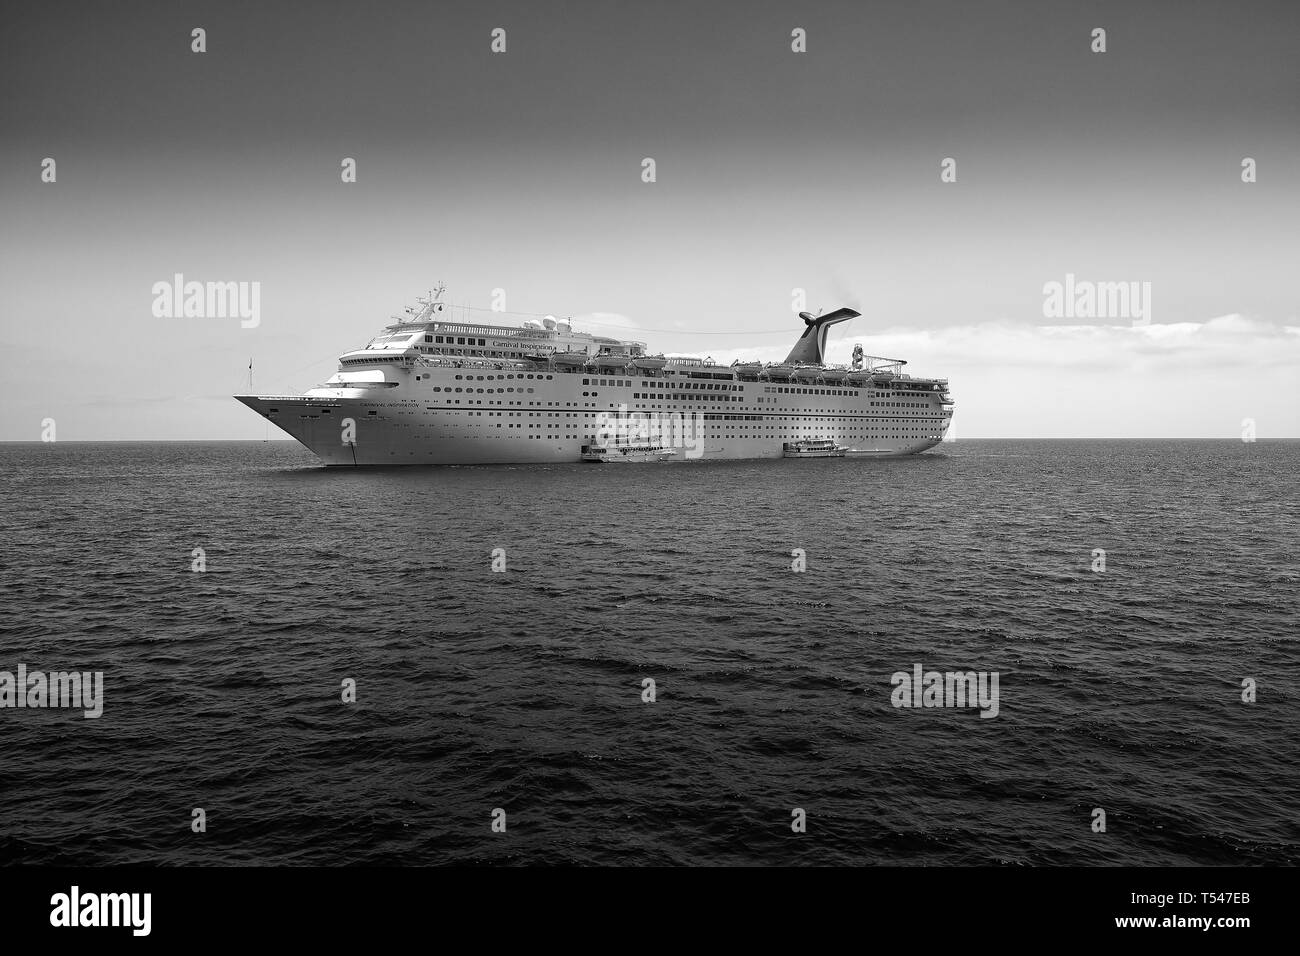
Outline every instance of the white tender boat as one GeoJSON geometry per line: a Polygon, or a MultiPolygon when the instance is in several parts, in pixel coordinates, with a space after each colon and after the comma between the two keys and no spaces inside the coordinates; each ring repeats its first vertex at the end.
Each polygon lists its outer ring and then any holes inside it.
{"type": "Polygon", "coordinates": [[[582,462],[641,462],[670,460],[673,456],[673,449],[663,445],[650,443],[627,443],[625,444],[591,445],[583,446],[581,457],[582,462]]]}
{"type": "Polygon", "coordinates": [[[846,448],[828,439],[809,439],[792,442],[783,443],[783,458],[814,458],[845,457],[846,448]]]}

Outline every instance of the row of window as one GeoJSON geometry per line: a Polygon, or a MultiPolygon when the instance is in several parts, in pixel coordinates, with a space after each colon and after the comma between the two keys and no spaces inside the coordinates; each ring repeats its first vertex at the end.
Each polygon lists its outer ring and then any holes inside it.
{"type": "Polygon", "coordinates": [[[530,380],[534,379],[541,380],[544,378],[550,381],[554,376],[538,374],[536,375],[519,373],[518,375],[514,374],[504,374],[497,376],[489,375],[485,376],[481,375],[476,376],[472,375],[456,375],[455,380],[493,381],[497,379],[504,380],[524,379],[525,377],[530,380]]]}
{"type": "MultiPolygon", "coordinates": [[[[675,383],[666,383],[659,387],[666,387],[695,390],[718,390],[743,391],[743,386],[696,382],[677,382],[675,383]]],[[[582,385],[589,385],[623,387],[633,387],[633,382],[629,380],[617,379],[591,379],[583,378],[582,385]]]]}
{"type": "Polygon", "coordinates": [[[812,388],[772,386],[763,388],[765,393],[813,394],[822,395],[857,396],[859,392],[855,389],[825,388],[812,388]]]}
{"type": "MultiPolygon", "coordinates": [[[[532,393],[536,390],[532,387],[524,388],[507,387],[505,388],[487,388],[486,390],[482,388],[465,388],[464,392],[477,393],[514,393],[517,391],[521,393],[532,393]]],[[[431,388],[433,392],[441,392],[441,391],[461,393],[462,387],[436,387],[431,388]]]]}
{"type": "Polygon", "coordinates": [[[472,348],[464,348],[420,346],[418,350],[425,353],[446,356],[470,356],[488,358],[520,359],[526,357],[520,352],[472,348]]]}
{"type": "MultiPolygon", "coordinates": [[[[727,414],[716,416],[729,421],[762,421],[781,422],[803,420],[815,420],[819,422],[838,421],[871,421],[877,419],[886,419],[890,416],[850,414],[811,415],[807,414],[770,414],[759,414],[761,415],[727,414]]],[[[533,417],[565,417],[581,415],[589,417],[598,414],[610,414],[616,419],[622,419],[631,414],[640,414],[641,405],[637,405],[633,411],[626,411],[627,406],[625,405],[610,412],[546,412],[489,412],[499,416],[503,414],[533,417]]],[[[933,422],[937,424],[943,420],[944,416],[919,416],[914,427],[923,427],[924,422],[933,422]]],[[[397,413],[413,414],[413,410],[397,409],[397,413]]],[[[426,406],[426,410],[433,411],[441,410],[436,406],[426,406]]],[[[475,389],[467,388],[463,390],[468,393],[476,393],[475,389]]],[[[443,391],[452,392],[453,388],[447,387],[443,391]]],[[[566,407],[572,407],[571,403],[565,403],[566,407]]],[[[493,389],[488,389],[487,393],[492,393],[493,389]]],[[[272,413],[279,409],[270,409],[272,413]]],[[[479,389],[478,394],[485,390],[479,389]]],[[[588,404],[583,407],[593,407],[588,404]]]]}
{"type": "Polygon", "coordinates": [[[441,335],[434,336],[425,334],[424,339],[425,343],[444,344],[445,338],[445,344],[486,346],[486,340],[481,338],[468,337],[468,343],[466,337],[454,337],[449,335],[445,337],[441,335]]]}
{"type": "MultiPolygon", "coordinates": [[[[733,396],[721,394],[697,393],[693,394],[677,393],[633,393],[632,399],[690,401],[723,401],[732,400],[733,396]]],[[[736,397],[735,401],[742,401],[740,397],[736,397]]]]}

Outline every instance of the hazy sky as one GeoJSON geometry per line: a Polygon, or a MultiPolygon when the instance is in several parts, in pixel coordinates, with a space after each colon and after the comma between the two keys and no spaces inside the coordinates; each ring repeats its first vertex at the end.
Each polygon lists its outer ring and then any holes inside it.
{"type": "Polygon", "coordinates": [[[957,437],[1237,437],[1247,416],[1261,438],[1300,437],[1300,321],[1297,317],[1300,114],[1295,51],[1300,3],[1161,3],[531,3],[163,3],[6,5],[0,16],[0,338],[8,363],[0,439],[38,440],[44,417],[56,419],[59,439],[263,438],[263,422],[229,396],[245,389],[252,356],[256,391],[302,390],[330,376],[338,353],[362,344],[417,294],[444,280],[452,301],[486,308],[501,287],[510,310],[596,318],[577,326],[609,335],[626,326],[657,351],[783,359],[800,330],[790,290],[805,288],[810,309],[852,306],[864,315],[832,331],[831,359],[846,361],[853,342],[952,381],[957,437]],[[180,272],[189,280],[261,282],[260,326],[242,329],[237,318],[154,318],[152,285],[180,272]],[[1150,282],[1151,322],[1044,316],[1044,285],[1070,274],[1093,282],[1150,282]],[[357,183],[340,182],[342,158],[357,159],[357,183]],[[192,28],[207,30],[207,53],[191,53],[192,28]],[[494,27],[506,29],[507,53],[489,51],[494,27]],[[1258,182],[1242,183],[1242,158],[1256,159],[1258,182]],[[939,181],[943,158],[956,159],[957,182],[939,181]],[[807,53],[791,52],[793,28],[807,30],[807,53]],[[1094,27],[1106,29],[1106,53],[1090,52],[1094,27]],[[57,160],[57,182],[41,182],[43,158],[57,160]],[[642,183],[642,158],[655,158],[657,182],[642,183]]]}

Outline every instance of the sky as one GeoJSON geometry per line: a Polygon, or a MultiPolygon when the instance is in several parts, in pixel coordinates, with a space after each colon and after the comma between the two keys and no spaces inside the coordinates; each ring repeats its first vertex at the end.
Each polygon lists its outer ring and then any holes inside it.
{"type": "Polygon", "coordinates": [[[450,302],[486,310],[501,288],[512,325],[531,313],[573,316],[577,328],[645,340],[655,352],[782,360],[803,327],[795,312],[852,306],[863,316],[831,330],[830,360],[847,361],[854,343],[952,383],[956,438],[1237,438],[1249,417],[1259,439],[1300,437],[1300,319],[1297,314],[1300,111],[1294,50],[1300,12],[1297,3],[813,2],[609,3],[132,3],[95,6],[57,2],[4,6],[0,29],[0,343],[9,359],[0,440],[37,440],[52,417],[60,440],[261,439],[266,425],[230,396],[247,390],[251,358],[256,392],[296,392],[328,379],[341,352],[361,346],[424,291],[444,281],[450,302]],[[245,329],[237,317],[156,317],[153,286],[179,273],[193,281],[260,283],[259,324],[245,329]],[[1148,316],[1045,315],[1046,285],[1074,281],[1150,283],[1148,316]],[[356,183],[341,182],[343,158],[356,159],[356,183]],[[191,51],[193,28],[206,30],[206,53],[191,51]],[[491,52],[493,29],[505,29],[506,52],[491,52]],[[806,30],[806,53],[791,50],[794,29],[806,30]],[[1255,160],[1256,182],[1242,182],[1243,158],[1255,160]],[[56,160],[56,181],[41,181],[44,158],[56,160]],[[1105,29],[1106,52],[1092,52],[1094,28],[1105,29]],[[655,159],[655,182],[643,182],[643,159],[655,159]],[[946,158],[955,160],[955,182],[940,177],[946,158]]]}

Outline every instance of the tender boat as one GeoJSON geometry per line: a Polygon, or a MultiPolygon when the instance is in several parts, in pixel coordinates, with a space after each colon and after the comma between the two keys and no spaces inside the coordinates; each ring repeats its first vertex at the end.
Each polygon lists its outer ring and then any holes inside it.
{"type": "Polygon", "coordinates": [[[663,461],[671,459],[674,453],[672,449],[664,445],[649,443],[617,443],[605,445],[586,445],[582,447],[581,462],[632,462],[663,461]]]}
{"type": "Polygon", "coordinates": [[[783,443],[783,458],[815,458],[844,457],[847,450],[845,446],[838,445],[834,441],[827,439],[810,439],[783,443]]]}

